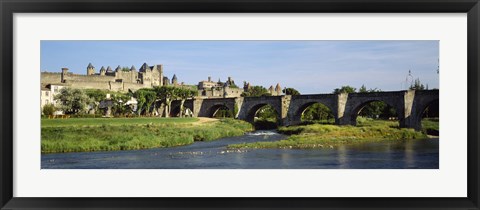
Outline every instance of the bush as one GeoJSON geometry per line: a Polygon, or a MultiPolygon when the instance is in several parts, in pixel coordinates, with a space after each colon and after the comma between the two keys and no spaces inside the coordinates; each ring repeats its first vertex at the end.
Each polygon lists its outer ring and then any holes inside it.
{"type": "Polygon", "coordinates": [[[48,105],[44,105],[42,112],[43,114],[47,116],[52,115],[54,114],[57,109],[56,108],[53,104],[46,104],[48,105]]]}

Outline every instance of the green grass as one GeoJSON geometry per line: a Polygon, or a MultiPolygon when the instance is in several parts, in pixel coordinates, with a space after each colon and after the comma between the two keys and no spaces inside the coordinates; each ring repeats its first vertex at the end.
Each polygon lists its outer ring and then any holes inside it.
{"type": "Polygon", "coordinates": [[[438,118],[428,118],[430,119],[426,119],[422,120],[422,132],[426,133],[430,135],[439,136],[439,122],[438,118]]]}
{"type": "Polygon", "coordinates": [[[50,121],[44,125],[42,119],[42,130],[41,135],[42,139],[41,146],[42,153],[82,152],[97,151],[130,150],[187,145],[197,141],[211,141],[219,138],[243,135],[245,132],[253,130],[251,124],[242,121],[230,119],[223,119],[215,122],[211,122],[200,124],[195,124],[189,123],[199,120],[190,118],[172,118],[168,119],[148,118],[137,118],[133,119],[64,119],[62,126],[55,122],[50,121]]]}
{"type": "Polygon", "coordinates": [[[323,148],[331,148],[339,145],[386,140],[407,139],[423,139],[428,138],[426,134],[413,129],[403,128],[402,129],[398,128],[398,123],[387,121],[379,121],[375,120],[362,122],[357,126],[343,126],[319,124],[305,125],[299,126],[281,127],[277,130],[281,133],[291,135],[285,140],[273,142],[261,142],[238,144],[229,145],[228,148],[234,149],[241,148],[291,148],[300,149],[323,148]]]}
{"type": "Polygon", "coordinates": [[[128,125],[163,124],[171,124],[192,123],[198,121],[198,118],[168,118],[148,117],[143,118],[80,118],[58,119],[42,119],[41,124],[42,128],[47,127],[54,127],[77,126],[98,126],[107,125],[111,126],[128,125]]]}

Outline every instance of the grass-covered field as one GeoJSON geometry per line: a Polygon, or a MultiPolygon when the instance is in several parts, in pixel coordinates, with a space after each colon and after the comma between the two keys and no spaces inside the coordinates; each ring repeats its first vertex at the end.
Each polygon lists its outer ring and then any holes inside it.
{"type": "Polygon", "coordinates": [[[178,146],[191,144],[195,141],[209,141],[224,137],[244,135],[244,133],[253,129],[251,124],[242,121],[230,119],[224,119],[216,121],[200,122],[195,118],[123,118],[81,119],[42,119],[41,140],[41,147],[42,153],[78,152],[95,151],[129,150],[178,146]]]}
{"type": "Polygon", "coordinates": [[[386,140],[409,139],[425,139],[429,137],[425,133],[416,131],[414,129],[398,128],[398,122],[375,120],[358,121],[358,126],[343,126],[319,124],[303,125],[299,126],[281,127],[278,129],[280,133],[291,135],[285,140],[274,142],[260,142],[228,145],[228,147],[232,149],[243,148],[290,148],[301,149],[324,148],[331,148],[343,144],[348,144],[386,140]]]}
{"type": "Polygon", "coordinates": [[[144,118],[138,117],[140,118],[80,118],[58,119],[42,119],[41,124],[42,128],[49,127],[54,127],[77,126],[96,126],[107,125],[111,126],[122,125],[131,125],[154,124],[177,124],[197,122],[200,119],[196,118],[152,118],[142,117],[144,118]]]}

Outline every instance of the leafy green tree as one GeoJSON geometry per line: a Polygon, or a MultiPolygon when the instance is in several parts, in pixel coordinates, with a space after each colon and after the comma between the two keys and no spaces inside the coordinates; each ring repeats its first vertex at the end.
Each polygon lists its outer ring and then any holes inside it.
{"type": "Polygon", "coordinates": [[[168,118],[170,116],[171,110],[171,105],[172,101],[177,99],[179,94],[179,88],[176,88],[172,86],[162,86],[160,87],[155,87],[154,90],[156,93],[156,98],[160,101],[165,105],[164,112],[164,116],[168,118]]]}
{"type": "Polygon", "coordinates": [[[134,96],[137,100],[137,114],[140,115],[141,115],[144,110],[146,115],[148,115],[150,112],[152,104],[154,103],[157,97],[156,96],[156,92],[152,89],[143,88],[138,90],[134,93],[134,96]]]}
{"type": "MultiPolygon", "coordinates": [[[[414,82],[415,83],[411,85],[409,89],[412,90],[424,90],[429,88],[426,88],[425,87],[421,82],[418,77],[414,82]]],[[[426,86],[428,87],[428,85],[426,86]]]]}
{"type": "Polygon", "coordinates": [[[261,86],[252,86],[251,88],[241,94],[242,97],[252,97],[267,96],[271,96],[271,95],[265,87],[261,86]]]}
{"type": "Polygon", "coordinates": [[[85,112],[88,104],[92,101],[91,100],[82,90],[69,88],[67,87],[68,88],[63,88],[61,89],[59,94],[55,96],[55,100],[58,100],[60,109],[61,110],[66,114],[75,114],[85,112]]]}
{"type": "Polygon", "coordinates": [[[343,87],[334,89],[333,93],[335,94],[344,93],[355,93],[356,89],[356,88],[349,86],[341,86],[343,87]]]}
{"type": "Polygon", "coordinates": [[[126,66],[125,66],[123,67],[122,67],[121,71],[127,72],[130,71],[130,68],[126,66]]]}
{"type": "Polygon", "coordinates": [[[297,90],[293,88],[287,88],[281,91],[286,95],[300,95],[300,92],[297,90]]]}
{"type": "Polygon", "coordinates": [[[302,115],[302,121],[328,121],[334,119],[333,111],[329,109],[326,105],[320,103],[316,103],[306,108],[302,115]]]}
{"type": "Polygon", "coordinates": [[[186,99],[191,98],[197,95],[198,93],[199,92],[188,88],[177,88],[178,90],[177,89],[178,96],[181,100],[180,111],[180,117],[183,117],[184,111],[184,104],[186,100],[186,99]]]}
{"type": "Polygon", "coordinates": [[[42,113],[45,115],[50,116],[48,115],[53,115],[55,113],[56,109],[56,107],[52,104],[47,104],[43,106],[42,113]]]}
{"type": "Polygon", "coordinates": [[[101,111],[99,108],[100,102],[105,100],[107,95],[109,92],[110,91],[95,89],[86,89],[85,92],[87,96],[91,99],[89,104],[91,107],[95,112],[95,113],[99,113],[101,111]]]}
{"type": "Polygon", "coordinates": [[[368,91],[365,85],[362,85],[359,90],[359,93],[367,93],[368,91]]]}
{"type": "Polygon", "coordinates": [[[128,106],[125,104],[129,101],[130,97],[128,94],[119,93],[115,93],[111,95],[112,106],[112,110],[115,116],[116,115],[124,115],[132,111],[130,106],[128,106]]]}
{"type": "Polygon", "coordinates": [[[260,108],[259,109],[256,114],[257,119],[255,120],[260,121],[266,121],[275,122],[277,121],[277,117],[278,115],[275,109],[270,105],[266,105],[260,108]]]}

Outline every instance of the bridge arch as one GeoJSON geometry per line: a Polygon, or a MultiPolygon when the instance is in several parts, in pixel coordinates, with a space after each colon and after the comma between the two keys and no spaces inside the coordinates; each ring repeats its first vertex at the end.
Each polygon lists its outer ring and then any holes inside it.
{"type": "Polygon", "coordinates": [[[345,110],[342,116],[339,120],[340,124],[347,125],[356,125],[356,120],[361,110],[368,104],[375,101],[380,101],[395,109],[398,120],[401,126],[404,121],[405,105],[405,91],[397,91],[395,92],[382,92],[360,93],[352,93],[347,96],[345,106],[345,110]]]}
{"type": "Polygon", "coordinates": [[[423,116],[427,108],[434,108],[435,105],[437,110],[439,113],[439,98],[437,97],[430,97],[422,100],[418,100],[418,101],[414,107],[415,111],[413,112],[410,120],[410,124],[405,127],[412,127],[416,129],[417,130],[421,130],[422,128],[422,122],[423,116]]]}
{"type": "Polygon", "coordinates": [[[372,99],[370,100],[365,100],[360,103],[354,105],[350,114],[350,120],[352,123],[352,125],[356,125],[358,115],[362,112],[363,109],[367,107],[367,105],[371,104],[373,102],[382,102],[391,107],[395,109],[395,114],[397,118],[398,119],[395,120],[400,121],[402,115],[401,115],[403,108],[403,107],[395,103],[391,103],[393,102],[389,100],[376,99],[372,99]]]}
{"type": "Polygon", "coordinates": [[[292,107],[292,119],[291,119],[294,124],[298,124],[298,123],[302,122],[302,117],[306,110],[311,106],[315,104],[320,104],[326,106],[331,112],[333,116],[334,119],[336,114],[336,113],[334,110],[334,109],[331,104],[323,102],[315,101],[308,101],[310,102],[306,102],[296,108],[292,107]]]}
{"type": "Polygon", "coordinates": [[[281,110],[277,107],[273,106],[272,104],[266,103],[258,103],[254,105],[247,111],[246,119],[244,119],[248,122],[252,123],[255,121],[255,117],[260,110],[264,107],[266,106],[270,106],[274,109],[276,113],[277,121],[279,124],[281,121],[281,110]]]}
{"type": "MultiPolygon", "coordinates": [[[[180,100],[176,100],[171,103],[170,115],[168,116],[172,117],[179,117],[180,115],[181,102],[180,100]]],[[[184,111],[188,109],[191,111],[193,111],[194,107],[192,106],[194,106],[191,100],[186,100],[184,103],[184,111]]]]}
{"type": "Polygon", "coordinates": [[[208,111],[207,110],[208,116],[206,117],[214,118],[219,112],[224,110],[227,111],[228,116],[224,116],[227,117],[235,117],[230,115],[234,115],[233,114],[233,110],[229,110],[231,109],[225,104],[216,104],[212,106],[211,106],[208,111]],[[231,111],[232,113],[230,113],[231,111]]]}
{"type": "Polygon", "coordinates": [[[353,125],[356,125],[357,120],[356,122],[358,116],[362,111],[364,109],[370,104],[374,102],[381,102],[385,104],[390,107],[393,107],[395,110],[395,114],[397,118],[397,122],[400,118],[401,120],[401,114],[403,107],[398,105],[394,103],[389,102],[388,100],[374,99],[372,100],[367,100],[361,103],[356,105],[353,109],[350,116],[351,118],[351,122],[353,122],[353,125]]]}

